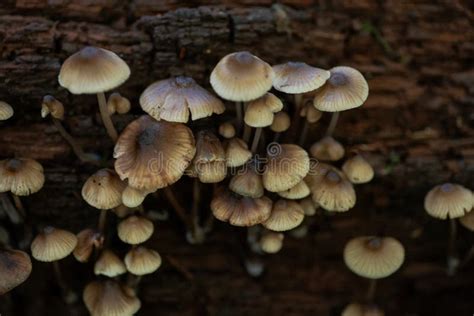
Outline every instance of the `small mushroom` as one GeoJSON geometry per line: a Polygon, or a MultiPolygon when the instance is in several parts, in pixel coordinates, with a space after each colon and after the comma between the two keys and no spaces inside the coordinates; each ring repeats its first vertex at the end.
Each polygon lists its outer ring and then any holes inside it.
{"type": "Polygon", "coordinates": [[[119,238],[125,243],[134,245],[143,243],[149,239],[152,235],[154,231],[154,226],[152,222],[144,217],[135,216],[131,216],[126,219],[121,221],[118,225],[117,229],[119,238]]]}
{"type": "Polygon", "coordinates": [[[373,179],[374,175],[374,170],[370,164],[363,156],[359,154],[349,159],[343,164],[342,169],[345,174],[350,181],[355,184],[365,183],[369,182],[373,179]]]}
{"type": "Polygon", "coordinates": [[[375,305],[369,304],[368,304],[351,303],[345,307],[341,315],[342,316],[383,316],[386,314],[380,308],[375,305]]]}
{"type": "Polygon", "coordinates": [[[2,276],[0,280],[0,295],[4,295],[27,280],[31,273],[32,267],[31,260],[28,254],[22,251],[16,250],[6,249],[0,248],[0,275],[2,276]]]}
{"type": "Polygon", "coordinates": [[[127,272],[126,267],[124,263],[115,253],[108,249],[102,251],[99,257],[95,263],[94,268],[94,275],[103,275],[112,278],[123,274],[127,272]]]}
{"type": "Polygon", "coordinates": [[[264,194],[264,189],[261,175],[258,171],[255,162],[249,162],[240,170],[232,177],[229,183],[229,189],[233,192],[243,196],[254,198],[261,198],[264,194]]]}
{"type": "Polygon", "coordinates": [[[244,141],[239,138],[232,138],[225,142],[225,152],[226,162],[228,167],[239,167],[247,163],[251,159],[252,155],[251,151],[248,149],[248,145],[244,141]]]}
{"type": "Polygon", "coordinates": [[[218,131],[221,136],[227,139],[230,139],[236,136],[236,132],[235,128],[232,123],[228,122],[226,122],[221,124],[220,123],[218,131]]]}
{"type": "Polygon", "coordinates": [[[14,115],[14,111],[12,107],[7,103],[3,101],[0,101],[0,121],[4,121],[9,119],[10,118],[14,115]]]}
{"type": "Polygon", "coordinates": [[[345,152],[344,147],[340,143],[330,136],[327,136],[314,143],[310,148],[311,156],[321,161],[338,161],[344,156],[345,152]]]}
{"type": "Polygon", "coordinates": [[[277,192],[279,196],[280,196],[287,199],[302,199],[310,195],[312,193],[311,192],[307,184],[303,180],[291,188],[287,190],[279,192],[277,192]]]}
{"type": "Polygon", "coordinates": [[[129,208],[134,208],[139,206],[142,204],[146,197],[148,192],[145,192],[137,189],[130,186],[128,186],[123,190],[122,195],[122,204],[129,208]]]}
{"type": "Polygon", "coordinates": [[[131,104],[129,100],[125,97],[123,97],[120,93],[116,92],[113,92],[109,97],[107,101],[107,107],[110,114],[111,115],[115,113],[121,114],[125,114],[129,112],[131,108],[131,104]]]}
{"type": "Polygon", "coordinates": [[[77,234],[77,244],[73,252],[74,257],[80,262],[84,263],[88,261],[91,255],[94,248],[97,249],[101,249],[104,242],[104,236],[100,232],[93,229],[85,229],[77,234]]]}
{"type": "Polygon", "coordinates": [[[151,249],[146,248],[142,246],[137,247],[132,249],[126,254],[125,259],[125,263],[128,271],[133,274],[139,276],[150,274],[156,271],[161,266],[162,260],[160,255],[155,251],[151,249]]]}
{"type": "Polygon", "coordinates": [[[300,205],[296,201],[281,199],[276,202],[273,205],[270,216],[267,220],[262,223],[264,227],[270,230],[279,232],[293,229],[299,226],[302,222],[304,218],[304,211],[300,205]]]}
{"type": "Polygon", "coordinates": [[[273,142],[278,142],[280,136],[282,132],[284,132],[290,128],[291,123],[291,119],[289,115],[285,112],[283,111],[279,111],[281,112],[275,113],[272,124],[270,125],[270,129],[275,133],[274,137],[273,142]]]}
{"type": "Polygon", "coordinates": [[[270,232],[266,232],[261,237],[259,242],[261,250],[266,253],[270,254],[274,254],[280,251],[283,245],[284,235],[281,233],[270,232]]]}

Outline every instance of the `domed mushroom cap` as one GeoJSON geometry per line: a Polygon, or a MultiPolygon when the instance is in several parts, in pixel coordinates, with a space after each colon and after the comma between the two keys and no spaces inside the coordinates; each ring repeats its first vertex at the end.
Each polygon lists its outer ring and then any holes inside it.
{"type": "Polygon", "coordinates": [[[319,160],[324,161],[335,161],[339,160],[343,157],[345,152],[344,147],[340,143],[330,136],[327,136],[314,143],[310,148],[311,156],[319,160]]]}
{"type": "Polygon", "coordinates": [[[289,62],[273,66],[275,76],[273,80],[273,86],[276,90],[291,94],[300,94],[315,90],[323,85],[327,81],[330,76],[330,72],[326,70],[310,66],[302,62],[289,62]]]}
{"type": "Polygon", "coordinates": [[[374,171],[372,167],[367,160],[365,160],[361,155],[357,155],[347,160],[343,165],[342,169],[345,174],[350,181],[355,184],[366,183],[372,180],[374,175],[374,171]]]}
{"type": "Polygon", "coordinates": [[[115,168],[122,180],[127,179],[130,186],[146,191],[154,191],[172,184],[178,180],[184,173],[194,156],[196,150],[193,136],[191,130],[183,124],[171,123],[164,121],[157,121],[146,115],[135,120],[128,125],[119,137],[114,150],[115,168]]]}
{"type": "Polygon", "coordinates": [[[122,181],[114,171],[109,169],[101,169],[87,179],[82,188],[82,197],[88,204],[98,209],[105,210],[117,207],[122,203],[122,193],[126,187],[126,183],[122,181]]]}
{"type": "Polygon", "coordinates": [[[234,125],[231,124],[233,123],[227,122],[226,122],[219,125],[219,135],[220,135],[225,138],[228,139],[235,137],[236,131],[234,125]]]}
{"type": "Polygon", "coordinates": [[[386,277],[392,274],[400,268],[404,261],[405,253],[403,245],[396,239],[389,237],[364,236],[351,239],[346,245],[344,251],[344,260],[347,266],[351,271],[360,276],[371,279],[377,279],[386,277]]]}
{"type": "Polygon", "coordinates": [[[116,92],[113,92],[109,97],[107,101],[107,106],[110,114],[114,114],[116,112],[120,114],[125,114],[129,112],[131,108],[131,104],[129,100],[125,97],[123,97],[120,93],[116,92]]]}
{"type": "Polygon", "coordinates": [[[301,224],[304,218],[304,212],[301,206],[295,201],[279,199],[273,206],[270,217],[266,221],[261,224],[268,229],[274,231],[286,231],[295,228],[301,224]]]}
{"type": "Polygon", "coordinates": [[[225,143],[225,155],[228,168],[229,167],[238,167],[243,165],[249,161],[252,156],[252,152],[248,149],[248,145],[242,139],[238,138],[232,138],[225,143]]]}
{"type": "Polygon", "coordinates": [[[264,169],[263,178],[263,183],[266,190],[273,192],[279,192],[287,190],[293,187],[301,181],[308,173],[310,166],[309,158],[307,152],[302,148],[293,144],[283,144],[271,143],[267,148],[267,162],[264,169]]]}
{"type": "Polygon", "coordinates": [[[0,249],[0,275],[2,276],[0,282],[0,295],[3,295],[23,283],[30,276],[32,268],[31,260],[28,254],[22,251],[5,249],[0,249]]]}
{"type": "Polygon", "coordinates": [[[459,218],[459,220],[462,226],[463,226],[469,230],[472,231],[474,231],[474,211],[471,210],[470,212],[463,216],[459,218]]]}
{"type": "Polygon", "coordinates": [[[212,72],[210,78],[210,82],[215,92],[224,99],[232,101],[248,101],[256,99],[263,95],[271,89],[274,73],[271,66],[257,57],[248,52],[238,52],[227,55],[221,59],[212,72]]]}
{"type": "Polygon", "coordinates": [[[264,195],[264,191],[262,179],[261,175],[257,172],[256,168],[253,163],[249,163],[242,168],[239,172],[232,177],[229,183],[229,189],[234,192],[240,195],[249,197],[254,198],[259,198],[264,195]]]}
{"type": "Polygon", "coordinates": [[[108,91],[117,87],[124,83],[130,77],[130,70],[127,64],[116,54],[108,50],[90,46],[84,48],[67,58],[62,65],[60,71],[58,79],[60,85],[74,94],[93,94],[108,91]]]}
{"type": "Polygon", "coordinates": [[[64,107],[62,103],[51,95],[47,95],[43,97],[43,99],[41,107],[41,114],[42,118],[44,118],[50,114],[53,118],[61,120],[65,119],[64,118],[64,107]]]}
{"type": "Polygon", "coordinates": [[[383,311],[381,309],[374,305],[364,305],[356,303],[352,303],[348,305],[347,305],[345,309],[343,311],[341,315],[342,316],[383,316],[385,315],[383,311]]]}
{"type": "Polygon", "coordinates": [[[0,121],[2,121],[6,120],[10,118],[14,115],[14,111],[12,107],[7,103],[3,101],[0,101],[0,121]]]}
{"type": "Polygon", "coordinates": [[[313,201],[311,197],[307,197],[307,198],[302,199],[299,203],[303,210],[304,210],[305,216],[313,216],[316,214],[317,210],[319,207],[319,205],[313,201]]]}
{"type": "Polygon", "coordinates": [[[126,219],[120,222],[117,228],[119,237],[123,242],[134,245],[142,243],[149,239],[152,235],[154,231],[154,227],[153,223],[149,220],[143,217],[131,216],[126,219]]]}
{"type": "Polygon", "coordinates": [[[94,268],[94,275],[103,275],[112,278],[125,273],[127,270],[122,260],[114,253],[110,250],[104,249],[95,263],[94,268]]]}
{"type": "Polygon", "coordinates": [[[433,217],[443,219],[461,217],[472,210],[474,200],[472,191],[460,185],[451,183],[446,183],[435,187],[429,191],[425,198],[424,205],[426,212],[433,217]]]}
{"type": "Polygon", "coordinates": [[[32,159],[22,158],[16,158],[12,159],[0,160],[0,192],[6,192],[10,191],[14,194],[20,196],[27,196],[40,190],[43,186],[45,180],[43,171],[43,167],[39,163],[32,159]]]}
{"type": "Polygon", "coordinates": [[[161,119],[172,122],[178,122],[185,123],[189,121],[189,112],[193,121],[216,114],[220,114],[224,112],[225,108],[222,101],[197,84],[193,79],[189,77],[181,76],[158,81],[147,87],[140,97],[139,103],[144,111],[157,120],[161,119]]]}
{"type": "Polygon", "coordinates": [[[263,222],[269,217],[272,205],[272,201],[268,198],[264,196],[255,199],[242,196],[220,187],[216,192],[211,202],[211,209],[215,217],[221,221],[228,222],[232,225],[237,226],[252,226],[263,222]]]}
{"type": "Polygon", "coordinates": [[[354,206],[356,202],[356,195],[353,186],[346,178],[342,172],[331,166],[324,164],[318,164],[309,174],[305,179],[306,182],[309,186],[312,193],[313,201],[319,204],[324,209],[328,211],[345,212],[354,206]]]}
{"type": "Polygon", "coordinates": [[[305,117],[308,122],[311,123],[315,123],[319,121],[322,116],[322,112],[318,110],[313,106],[309,104],[301,108],[300,115],[301,117],[305,117]]]}
{"type": "Polygon", "coordinates": [[[272,124],[270,125],[270,129],[274,132],[278,133],[286,131],[290,126],[291,124],[291,120],[289,116],[286,112],[280,111],[274,115],[272,124]]]}
{"type": "Polygon", "coordinates": [[[282,110],[283,108],[283,104],[279,98],[274,95],[270,93],[266,93],[261,97],[255,100],[251,101],[246,104],[246,108],[244,118],[245,123],[249,126],[256,128],[261,127],[266,127],[271,125],[274,119],[274,114],[282,110]]]}
{"type": "Polygon", "coordinates": [[[31,245],[32,257],[39,261],[48,262],[56,261],[64,258],[73,252],[77,244],[77,237],[72,233],[68,231],[48,226],[44,229],[42,233],[38,234],[33,241],[31,245]]]}
{"type": "Polygon", "coordinates": [[[77,234],[77,244],[73,252],[74,257],[80,262],[87,262],[91,255],[94,248],[99,249],[102,247],[104,240],[104,236],[100,232],[93,229],[85,229],[77,234]]]}
{"type": "Polygon", "coordinates": [[[201,182],[206,183],[216,183],[221,181],[227,176],[227,169],[225,153],[223,146],[218,137],[211,132],[207,131],[201,131],[197,133],[196,150],[196,154],[192,162],[191,167],[201,182]]]}
{"type": "Polygon", "coordinates": [[[150,274],[156,271],[161,265],[162,261],[161,257],[158,252],[153,250],[140,246],[132,249],[125,255],[125,263],[128,271],[135,275],[143,275],[150,274]]]}
{"type": "Polygon", "coordinates": [[[264,234],[261,238],[259,242],[261,250],[266,253],[272,254],[276,253],[280,251],[283,245],[284,235],[281,233],[269,232],[264,234]]]}
{"type": "Polygon", "coordinates": [[[83,300],[90,314],[96,316],[108,316],[131,315],[137,313],[141,306],[141,301],[137,298],[134,290],[119,283],[113,280],[107,280],[103,281],[93,281],[86,286],[83,293],[83,300]]]}
{"type": "Polygon", "coordinates": [[[128,186],[123,190],[122,195],[122,204],[130,208],[134,208],[137,207],[142,204],[148,192],[145,192],[137,189],[130,186],[128,186]]]}
{"type": "Polygon", "coordinates": [[[280,196],[287,199],[301,199],[306,197],[310,195],[310,190],[307,184],[303,180],[291,188],[285,191],[277,192],[279,196],[280,196]]]}
{"type": "Polygon", "coordinates": [[[322,87],[316,91],[313,104],[318,110],[328,112],[335,112],[347,110],[361,106],[364,103],[368,96],[369,88],[367,82],[361,73],[354,68],[343,66],[340,66],[330,69],[330,77],[322,87]]]}

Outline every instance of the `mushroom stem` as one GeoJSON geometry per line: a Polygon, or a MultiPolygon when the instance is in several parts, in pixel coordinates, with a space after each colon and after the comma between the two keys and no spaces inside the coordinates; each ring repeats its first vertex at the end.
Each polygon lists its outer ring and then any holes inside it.
{"type": "Polygon", "coordinates": [[[191,230],[192,225],[189,220],[188,216],[186,216],[186,212],[185,210],[180,204],[176,198],[173,191],[168,187],[164,188],[164,190],[167,199],[175,211],[178,216],[184,223],[189,230],[191,230]]]}
{"type": "Polygon", "coordinates": [[[455,244],[456,246],[457,225],[456,220],[452,218],[450,218],[449,240],[448,244],[447,255],[447,274],[450,276],[454,275],[459,265],[459,261],[457,257],[455,244]]]}
{"type": "Polygon", "coordinates": [[[243,139],[247,144],[250,139],[251,133],[251,127],[246,124],[244,124],[244,128],[243,139]]]}
{"type": "Polygon", "coordinates": [[[100,214],[99,218],[98,227],[99,233],[100,231],[103,235],[105,230],[107,218],[107,210],[100,210],[100,214]]]}
{"type": "Polygon", "coordinates": [[[326,132],[326,136],[332,136],[337,125],[340,114],[340,112],[333,112],[330,123],[326,132]]]}
{"type": "Polygon", "coordinates": [[[252,143],[251,152],[254,153],[255,153],[258,147],[258,145],[262,131],[262,128],[260,127],[255,130],[254,138],[252,143]]]}
{"type": "MultiPolygon", "coordinates": [[[[11,201],[6,193],[0,193],[0,209],[2,209],[6,214],[10,220],[12,224],[16,224],[15,225],[23,223],[23,219],[24,219],[20,213],[20,212],[17,207],[14,207],[11,201]]],[[[14,193],[13,195],[12,193],[13,199],[15,199],[14,193]]],[[[17,196],[18,200],[20,199],[17,196]]]]}
{"type": "Polygon", "coordinates": [[[281,134],[282,133],[279,132],[275,133],[273,140],[273,142],[278,142],[281,135],[281,134]]]}
{"type": "Polygon", "coordinates": [[[240,133],[243,119],[243,108],[242,110],[243,105],[242,102],[236,102],[236,106],[237,124],[237,134],[239,134],[240,133]]]}
{"type": "Polygon", "coordinates": [[[299,129],[300,107],[301,109],[303,95],[301,94],[295,94],[294,97],[294,111],[293,116],[291,122],[291,131],[290,137],[292,137],[293,133],[297,133],[299,129]]]}
{"type": "Polygon", "coordinates": [[[308,121],[305,119],[302,131],[301,132],[300,137],[298,142],[300,146],[303,146],[306,140],[306,138],[309,127],[308,121]]]}
{"type": "Polygon", "coordinates": [[[375,279],[371,279],[369,285],[367,293],[367,301],[369,304],[373,302],[375,297],[377,284],[377,280],[375,279]]]}
{"type": "Polygon", "coordinates": [[[134,274],[129,273],[127,276],[127,280],[126,282],[128,287],[132,288],[133,289],[136,294],[138,290],[138,286],[142,278],[142,276],[132,275],[134,274]]]}
{"type": "Polygon", "coordinates": [[[114,142],[115,143],[118,137],[117,131],[116,130],[111,119],[106,102],[106,98],[104,92],[99,92],[101,93],[97,93],[97,97],[99,105],[102,121],[106,129],[108,134],[114,142]]]}
{"type": "Polygon", "coordinates": [[[198,178],[195,178],[193,182],[193,195],[192,218],[192,234],[193,242],[196,243],[202,243],[204,240],[204,233],[199,223],[199,215],[200,193],[200,187],[198,178]]]}
{"type": "Polygon", "coordinates": [[[76,301],[77,297],[75,293],[69,288],[63,278],[60,267],[58,261],[54,261],[52,262],[56,279],[57,283],[61,290],[62,297],[65,303],[70,304],[74,303],[76,301]]]}
{"type": "Polygon", "coordinates": [[[22,202],[21,201],[20,197],[12,193],[13,200],[16,208],[19,214],[22,219],[26,218],[26,212],[22,202]]]}

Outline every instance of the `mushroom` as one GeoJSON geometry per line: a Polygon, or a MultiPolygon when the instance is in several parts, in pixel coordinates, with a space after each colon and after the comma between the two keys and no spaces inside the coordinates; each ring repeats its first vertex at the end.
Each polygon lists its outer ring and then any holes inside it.
{"type": "Polygon", "coordinates": [[[10,118],[14,115],[14,111],[12,107],[7,103],[3,101],[0,101],[0,121],[8,120],[10,118]]]}
{"type": "Polygon", "coordinates": [[[142,204],[146,197],[148,192],[146,192],[142,191],[130,186],[128,186],[123,190],[122,195],[122,202],[126,207],[131,208],[139,207],[142,204]]]}
{"type": "Polygon", "coordinates": [[[314,143],[310,148],[310,152],[311,156],[319,160],[324,161],[338,161],[344,156],[345,152],[344,147],[340,143],[330,136],[327,136],[314,143]]]}
{"type": "Polygon", "coordinates": [[[300,205],[296,201],[281,199],[274,203],[269,218],[261,224],[265,227],[270,230],[279,232],[293,229],[299,226],[302,222],[304,218],[304,211],[300,205]]]}
{"type": "Polygon", "coordinates": [[[318,207],[319,209],[319,204],[314,202],[311,197],[307,197],[298,202],[303,209],[306,217],[307,216],[312,216],[316,215],[317,211],[318,207]]]}
{"type": "Polygon", "coordinates": [[[77,261],[84,263],[88,261],[91,255],[94,248],[97,249],[101,249],[104,242],[104,236],[100,232],[93,229],[84,229],[76,235],[77,239],[77,244],[73,252],[73,256],[75,257],[77,261]]]}
{"type": "Polygon", "coordinates": [[[280,251],[283,245],[284,236],[282,233],[278,233],[269,231],[269,232],[264,233],[260,239],[259,243],[262,251],[269,254],[274,254],[280,251]]]}
{"type": "Polygon", "coordinates": [[[279,139],[281,133],[284,132],[289,129],[291,122],[290,116],[285,112],[283,111],[279,111],[281,112],[275,113],[272,124],[270,125],[270,129],[275,133],[274,137],[273,142],[277,142],[279,139]]]}
{"type": "Polygon", "coordinates": [[[161,266],[162,262],[161,255],[160,257],[159,253],[151,249],[146,248],[142,246],[138,246],[130,250],[126,255],[124,260],[125,260],[126,267],[129,272],[135,275],[140,276],[153,273],[161,266]]]}
{"type": "Polygon", "coordinates": [[[312,193],[311,192],[308,186],[305,182],[306,181],[302,180],[294,186],[287,190],[283,191],[277,192],[279,196],[280,196],[287,199],[302,199],[310,195],[312,193]]]}
{"type": "Polygon", "coordinates": [[[249,161],[252,156],[252,152],[248,149],[248,145],[242,139],[238,138],[233,138],[226,141],[224,145],[225,145],[225,150],[226,162],[228,167],[237,167],[241,166],[245,164],[249,161]]]}
{"type": "Polygon", "coordinates": [[[129,112],[131,108],[131,104],[129,100],[125,97],[123,97],[120,93],[116,92],[113,92],[109,97],[107,101],[107,107],[110,114],[111,115],[115,113],[124,114],[128,113],[129,112]]]}
{"type": "Polygon", "coordinates": [[[123,274],[127,272],[126,267],[124,263],[115,253],[108,249],[102,251],[99,257],[95,263],[94,268],[94,275],[103,275],[112,278],[123,274]]]}
{"type": "Polygon", "coordinates": [[[225,122],[221,124],[220,124],[218,129],[219,135],[227,139],[231,139],[231,138],[235,137],[236,133],[235,127],[229,122],[225,122]]]}
{"type": "Polygon", "coordinates": [[[378,307],[376,305],[368,304],[350,303],[352,304],[347,305],[343,311],[341,315],[342,316],[383,316],[385,315],[383,311],[378,307]]]}
{"type": "Polygon", "coordinates": [[[342,169],[345,174],[350,181],[355,184],[365,183],[369,182],[373,179],[374,175],[374,171],[370,163],[361,155],[359,154],[349,159],[343,164],[342,169]]]}
{"type": "Polygon", "coordinates": [[[318,110],[311,104],[308,104],[303,107],[302,107],[300,112],[300,116],[305,118],[303,128],[300,134],[298,144],[302,146],[305,144],[306,138],[309,128],[310,124],[313,124],[319,121],[322,116],[322,112],[318,110]]]}
{"type": "Polygon", "coordinates": [[[248,163],[231,178],[229,185],[229,189],[233,192],[243,196],[254,198],[261,198],[264,194],[264,189],[261,174],[258,172],[256,164],[257,162],[252,161],[248,163]]]}
{"type": "Polygon", "coordinates": [[[10,291],[24,282],[30,276],[32,268],[31,260],[28,254],[22,251],[18,250],[0,248],[0,274],[2,277],[0,281],[0,295],[3,295],[10,291]]]}
{"type": "Polygon", "coordinates": [[[140,244],[148,240],[152,235],[154,231],[154,226],[152,222],[144,217],[138,216],[131,216],[126,219],[121,221],[118,225],[117,230],[119,238],[124,242],[128,244],[135,245],[140,244]]]}
{"type": "Polygon", "coordinates": [[[60,85],[74,94],[97,94],[100,111],[103,123],[106,128],[108,134],[114,142],[117,140],[117,133],[115,129],[108,110],[105,94],[104,93],[117,87],[124,83],[130,76],[130,70],[127,64],[116,54],[106,49],[89,46],[84,48],[67,58],[62,65],[60,71],[58,79],[60,85]]]}

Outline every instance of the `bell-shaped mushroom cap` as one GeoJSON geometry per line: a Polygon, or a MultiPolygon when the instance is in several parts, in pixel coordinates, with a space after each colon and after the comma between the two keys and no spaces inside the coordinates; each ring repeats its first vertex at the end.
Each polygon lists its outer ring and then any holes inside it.
{"type": "Polygon", "coordinates": [[[289,62],[273,66],[275,76],[273,80],[273,87],[279,91],[290,94],[299,94],[312,91],[322,86],[327,81],[330,76],[330,72],[326,70],[310,66],[302,62],[289,62]]]}
{"type": "Polygon", "coordinates": [[[43,99],[41,107],[41,114],[42,118],[44,118],[50,114],[53,118],[61,120],[65,119],[64,118],[64,107],[62,103],[51,95],[47,95],[43,97],[43,99]]]}
{"type": "Polygon", "coordinates": [[[56,261],[64,258],[73,252],[77,244],[77,237],[72,233],[68,231],[48,226],[41,233],[36,236],[31,245],[32,257],[39,261],[48,262],[56,261]]]}
{"type": "Polygon", "coordinates": [[[99,249],[102,247],[104,240],[104,236],[100,232],[93,229],[85,229],[77,234],[77,244],[73,252],[74,257],[80,262],[87,262],[91,255],[94,248],[99,249]]]}
{"type": "Polygon", "coordinates": [[[282,233],[268,232],[261,237],[259,242],[261,250],[266,253],[272,254],[276,253],[280,251],[283,245],[284,236],[282,233]]]}
{"type": "Polygon", "coordinates": [[[146,198],[147,192],[142,191],[137,189],[130,186],[128,186],[123,190],[122,195],[122,204],[130,208],[134,208],[137,207],[142,204],[145,198],[146,198]]]}
{"type": "Polygon", "coordinates": [[[268,198],[264,196],[260,198],[255,198],[245,197],[232,192],[222,187],[220,187],[216,192],[211,202],[211,209],[215,217],[221,221],[228,222],[232,225],[237,226],[252,226],[263,222],[269,217],[272,205],[272,201],[268,198]]]}
{"type": "Polygon", "coordinates": [[[7,103],[3,101],[0,101],[0,121],[2,121],[6,120],[10,118],[14,115],[14,111],[12,107],[7,103]]]}
{"type": "Polygon", "coordinates": [[[350,181],[355,184],[366,183],[372,180],[374,175],[374,171],[372,167],[367,160],[365,160],[361,155],[357,155],[347,160],[343,165],[342,169],[345,174],[350,181]]]}
{"type": "Polygon", "coordinates": [[[311,123],[315,123],[319,121],[322,116],[322,112],[313,107],[311,104],[309,104],[301,108],[300,115],[301,117],[305,117],[308,122],[311,123]]]}
{"type": "Polygon", "coordinates": [[[261,97],[255,100],[248,102],[246,108],[244,118],[245,123],[249,126],[256,128],[262,127],[266,127],[271,125],[274,119],[274,114],[282,110],[283,108],[283,104],[280,99],[271,93],[266,93],[261,97]]]}
{"type": "Polygon", "coordinates": [[[286,112],[280,111],[274,115],[272,124],[270,125],[270,129],[274,132],[278,133],[286,131],[290,126],[291,122],[291,120],[289,116],[286,112]]]}
{"type": "Polygon", "coordinates": [[[474,231],[474,211],[471,210],[470,212],[460,218],[459,219],[460,222],[462,226],[463,226],[469,230],[472,231],[474,231]]]}
{"type": "Polygon", "coordinates": [[[207,131],[201,131],[197,133],[196,150],[196,154],[192,162],[191,168],[202,183],[216,183],[221,181],[227,176],[227,169],[225,151],[218,137],[211,132],[207,131]]]}
{"type": "Polygon", "coordinates": [[[397,240],[391,237],[364,236],[351,239],[346,245],[344,251],[344,260],[347,266],[351,271],[360,276],[371,279],[377,279],[386,277],[397,271],[404,262],[405,252],[403,245],[397,240]]]}
{"type": "Polygon", "coordinates": [[[381,309],[374,305],[364,305],[356,303],[352,303],[348,305],[347,305],[345,309],[343,311],[341,315],[342,316],[383,316],[385,315],[383,311],[381,309]]]}
{"type": "Polygon", "coordinates": [[[261,224],[268,229],[274,231],[285,231],[290,230],[295,228],[301,224],[304,218],[304,212],[301,206],[297,202],[289,200],[279,199],[273,206],[270,217],[266,221],[261,224]]]}
{"type": "Polygon", "coordinates": [[[337,112],[347,110],[361,106],[364,103],[368,96],[369,88],[367,82],[361,73],[357,70],[353,68],[344,66],[339,66],[330,69],[330,77],[322,87],[316,91],[314,99],[314,105],[318,110],[328,112],[337,112]]]}
{"type": "Polygon", "coordinates": [[[17,250],[1,249],[0,247],[0,273],[1,277],[0,282],[0,295],[3,295],[21,284],[28,278],[31,272],[32,268],[31,260],[28,254],[22,251],[17,250]]]}
{"type": "Polygon", "coordinates": [[[267,148],[267,162],[264,169],[263,178],[263,183],[266,190],[273,192],[279,192],[287,190],[293,187],[301,181],[307,174],[310,167],[310,162],[307,152],[302,148],[293,144],[285,144],[271,143],[267,148]]]}
{"type": "Polygon", "coordinates": [[[140,246],[130,250],[125,257],[125,263],[128,271],[133,274],[138,276],[154,273],[161,265],[162,261],[161,257],[158,252],[151,249],[148,249],[142,246],[140,246]]]}
{"type": "Polygon", "coordinates": [[[94,271],[95,275],[104,275],[112,278],[122,274],[126,273],[127,270],[122,260],[114,253],[110,250],[104,249],[95,263],[94,267],[94,271]]]}
{"type": "Polygon", "coordinates": [[[40,190],[43,186],[45,180],[43,172],[43,167],[36,161],[32,159],[22,158],[16,158],[12,159],[0,160],[0,192],[6,192],[10,191],[14,194],[20,196],[27,196],[40,190]]]}
{"type": "Polygon", "coordinates": [[[235,128],[233,124],[229,122],[225,122],[221,124],[220,123],[218,131],[221,136],[227,139],[231,139],[231,138],[235,137],[236,132],[235,128]]]}
{"type": "Polygon", "coordinates": [[[472,191],[458,184],[446,183],[435,187],[429,191],[425,198],[424,205],[426,212],[433,217],[443,219],[461,217],[472,210],[474,200],[472,191]]]}
{"type": "Polygon", "coordinates": [[[215,113],[220,114],[224,112],[225,108],[222,101],[197,84],[192,78],[180,76],[174,78],[158,81],[147,87],[140,97],[139,103],[144,111],[157,120],[161,119],[172,122],[188,123],[190,112],[192,121],[210,116],[215,113]]]}
{"type": "Polygon", "coordinates": [[[153,223],[149,220],[143,217],[131,216],[126,219],[120,222],[117,228],[119,237],[123,242],[134,245],[142,243],[149,239],[152,235],[154,231],[154,227],[153,223]]]}
{"type": "Polygon", "coordinates": [[[306,197],[310,195],[310,190],[307,184],[303,180],[291,188],[287,190],[279,192],[277,192],[279,196],[280,196],[287,199],[301,199],[306,197]]]}
{"type": "Polygon", "coordinates": [[[115,213],[115,214],[117,217],[122,218],[127,217],[127,216],[132,214],[133,212],[134,211],[130,208],[122,204],[117,207],[111,210],[115,213]]]}
{"type": "Polygon", "coordinates": [[[84,48],[67,58],[62,65],[60,71],[58,79],[60,85],[74,94],[94,94],[108,91],[117,87],[124,83],[130,77],[130,70],[127,64],[116,54],[108,50],[90,46],[84,48]]]}
{"type": "Polygon", "coordinates": [[[345,212],[354,206],[356,202],[356,195],[352,184],[347,179],[342,172],[331,166],[321,163],[316,166],[308,175],[305,179],[306,182],[309,186],[312,193],[313,201],[319,204],[324,209],[328,211],[345,212]]]}
{"type": "Polygon", "coordinates": [[[82,197],[88,204],[98,209],[105,210],[117,207],[122,203],[122,192],[126,187],[126,183],[122,181],[114,171],[110,169],[100,169],[86,180],[82,188],[82,197]]]}
{"type": "Polygon", "coordinates": [[[93,281],[86,286],[83,293],[83,300],[90,314],[94,316],[127,316],[136,314],[141,306],[141,301],[137,298],[134,290],[119,283],[113,280],[106,280],[104,281],[93,281]]]}
{"type": "Polygon", "coordinates": [[[227,55],[221,59],[212,72],[210,78],[210,82],[215,92],[224,99],[232,101],[249,101],[259,98],[271,89],[274,73],[271,66],[257,57],[248,52],[238,52],[227,55]]]}
{"type": "Polygon", "coordinates": [[[248,149],[248,145],[242,139],[238,138],[232,138],[225,142],[225,152],[226,162],[228,167],[237,167],[241,166],[245,164],[249,161],[252,156],[252,152],[248,149]]]}
{"type": "Polygon", "coordinates": [[[311,197],[307,197],[307,198],[302,199],[299,203],[303,210],[304,210],[305,216],[313,216],[315,215],[317,210],[319,207],[319,205],[313,201],[311,197]]]}
{"type": "Polygon", "coordinates": [[[314,143],[310,148],[311,156],[319,160],[324,161],[335,161],[339,160],[343,157],[345,152],[344,147],[340,143],[330,136],[327,136],[314,143]]]}
{"type": "Polygon", "coordinates": [[[261,175],[257,171],[254,163],[248,163],[232,177],[229,183],[229,189],[234,192],[240,195],[249,197],[254,198],[259,198],[264,195],[264,191],[262,179],[261,175]]]}
{"type": "Polygon", "coordinates": [[[154,191],[174,183],[182,176],[191,162],[196,150],[193,136],[191,130],[183,124],[171,123],[164,121],[157,121],[149,116],[144,115],[130,123],[125,129],[119,137],[114,150],[115,168],[122,180],[127,179],[130,186],[146,191],[154,191]]]}
{"type": "Polygon", "coordinates": [[[129,112],[131,108],[131,104],[129,100],[125,97],[123,97],[120,93],[116,92],[113,92],[109,97],[107,101],[107,105],[109,113],[112,114],[116,113],[116,112],[120,114],[125,114],[129,112]]]}

